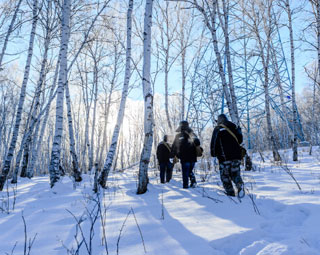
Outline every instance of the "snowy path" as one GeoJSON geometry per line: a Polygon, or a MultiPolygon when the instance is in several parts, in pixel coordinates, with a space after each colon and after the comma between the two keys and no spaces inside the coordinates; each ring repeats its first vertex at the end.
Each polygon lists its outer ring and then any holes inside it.
{"type": "MultiPolygon", "coordinates": [[[[181,189],[181,173],[175,173],[172,182],[161,185],[154,173],[150,171],[150,182],[147,194],[136,196],[136,169],[114,174],[110,180],[111,185],[104,193],[103,203],[106,208],[106,235],[109,254],[122,254],[145,254],[135,216],[142,233],[147,253],[152,255],[201,254],[240,254],[244,255],[265,254],[299,254],[307,255],[320,254],[320,171],[319,162],[306,155],[299,163],[287,163],[302,188],[301,193],[291,178],[280,168],[267,163],[259,165],[258,172],[243,172],[247,188],[253,197],[260,214],[255,212],[252,201],[248,195],[240,202],[236,199],[232,199],[220,194],[219,176],[215,173],[209,178],[209,182],[199,183],[201,173],[198,169],[198,188],[185,190],[181,189]],[[132,207],[134,214],[130,213],[124,225],[124,222],[132,207]],[[119,240],[119,231],[124,226],[119,240]]],[[[23,180],[18,186],[15,210],[9,214],[0,213],[0,255],[10,254],[14,244],[18,242],[13,254],[23,254],[24,237],[22,211],[27,224],[28,239],[37,235],[30,254],[62,255],[68,254],[67,249],[76,248],[74,236],[76,232],[75,221],[70,212],[79,218],[83,216],[84,221],[82,225],[87,242],[91,223],[85,208],[93,209],[91,176],[85,176],[85,181],[74,189],[71,181],[67,176],[51,191],[46,177],[39,177],[32,180],[23,180]]],[[[107,254],[101,244],[102,229],[98,218],[92,242],[93,254],[107,254]]],[[[83,243],[80,254],[88,254],[83,243]]],[[[0,203],[5,200],[6,193],[2,192],[0,203]]]]}

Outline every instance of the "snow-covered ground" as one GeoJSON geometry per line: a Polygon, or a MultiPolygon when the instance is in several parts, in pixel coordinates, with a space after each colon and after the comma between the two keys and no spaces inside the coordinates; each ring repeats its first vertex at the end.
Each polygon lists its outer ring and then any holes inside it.
{"type": "MultiPolygon", "coordinates": [[[[0,205],[4,210],[0,215],[0,255],[11,254],[28,254],[29,243],[33,241],[30,253],[34,255],[91,254],[121,254],[125,255],[140,254],[157,254],[161,255],[190,254],[195,255],[210,254],[219,255],[292,254],[311,255],[320,253],[320,151],[314,149],[313,156],[308,156],[308,148],[300,148],[299,162],[294,163],[289,160],[287,164],[277,166],[269,161],[270,155],[265,154],[265,164],[259,157],[255,158],[256,171],[242,172],[247,191],[246,196],[240,201],[236,198],[231,199],[223,194],[218,173],[214,170],[207,174],[198,168],[197,172],[198,188],[182,190],[181,173],[175,171],[172,182],[160,185],[156,171],[150,171],[150,182],[147,193],[143,195],[136,195],[136,179],[138,169],[127,170],[123,173],[114,173],[109,179],[109,187],[98,197],[92,193],[92,176],[84,176],[84,182],[75,186],[70,178],[66,177],[51,190],[46,177],[20,180],[17,187],[15,200],[12,185],[8,187],[10,199],[5,189],[0,195],[0,205]],[[286,172],[287,167],[302,188],[301,192],[296,183],[286,172]],[[9,213],[6,204],[9,200],[9,213]],[[25,232],[23,218],[26,224],[25,232]],[[11,209],[15,201],[14,210],[11,209]],[[76,250],[80,246],[79,254],[76,250]],[[101,221],[105,227],[101,227],[101,221]]],[[[287,159],[291,157],[291,152],[282,152],[283,158],[287,159]]]]}

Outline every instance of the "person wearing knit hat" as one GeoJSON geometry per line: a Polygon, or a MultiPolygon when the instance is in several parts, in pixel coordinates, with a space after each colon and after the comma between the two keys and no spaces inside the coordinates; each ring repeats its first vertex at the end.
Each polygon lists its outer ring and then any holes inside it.
{"type": "Polygon", "coordinates": [[[174,158],[173,157],[171,146],[168,142],[168,136],[164,134],[163,140],[158,144],[156,152],[157,158],[159,163],[160,173],[160,182],[163,183],[168,182],[171,180],[172,176],[173,165],[170,161],[170,158],[174,158]]]}
{"type": "Polygon", "coordinates": [[[197,160],[197,145],[201,149],[200,145],[200,141],[189,126],[189,123],[184,120],[179,123],[179,127],[177,128],[176,132],[178,132],[175,137],[172,148],[173,154],[180,159],[182,170],[183,188],[189,188],[189,177],[190,179],[190,187],[195,187],[196,183],[196,179],[194,174],[193,169],[197,160]]]}
{"type": "Polygon", "coordinates": [[[219,114],[217,121],[217,125],[214,129],[212,136],[210,148],[212,157],[217,157],[219,162],[219,166],[220,176],[223,186],[228,196],[235,196],[235,192],[232,183],[233,181],[237,189],[239,198],[244,197],[244,186],[243,181],[240,174],[241,152],[240,144],[242,143],[243,139],[240,127],[238,127],[233,123],[229,121],[225,114],[219,114]]]}

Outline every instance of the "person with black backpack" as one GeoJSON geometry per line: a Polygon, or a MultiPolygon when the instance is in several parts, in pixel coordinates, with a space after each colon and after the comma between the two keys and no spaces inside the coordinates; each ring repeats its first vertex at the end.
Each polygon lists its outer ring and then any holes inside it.
{"type": "Polygon", "coordinates": [[[190,187],[196,187],[196,179],[193,170],[194,166],[197,161],[197,157],[202,153],[202,149],[200,146],[200,141],[189,126],[189,123],[186,121],[181,121],[177,130],[178,134],[176,134],[173,144],[172,148],[173,154],[179,158],[181,163],[182,170],[183,188],[187,189],[189,186],[189,177],[190,179],[190,187]]]}
{"type": "Polygon", "coordinates": [[[171,180],[172,176],[173,167],[173,163],[170,162],[170,158],[173,158],[173,153],[172,155],[171,147],[168,142],[168,136],[164,134],[163,140],[158,144],[156,152],[158,161],[159,162],[160,172],[160,179],[161,183],[169,182],[171,180]]]}
{"type": "Polygon", "coordinates": [[[236,126],[236,125],[228,120],[225,114],[220,114],[217,121],[217,125],[214,129],[212,136],[210,149],[211,149],[211,157],[217,157],[219,162],[220,177],[227,195],[230,196],[235,196],[235,192],[232,183],[233,181],[237,189],[238,193],[237,194],[240,199],[244,196],[244,184],[240,174],[240,167],[242,156],[242,147],[239,145],[242,143],[243,139],[241,128],[236,126]]]}

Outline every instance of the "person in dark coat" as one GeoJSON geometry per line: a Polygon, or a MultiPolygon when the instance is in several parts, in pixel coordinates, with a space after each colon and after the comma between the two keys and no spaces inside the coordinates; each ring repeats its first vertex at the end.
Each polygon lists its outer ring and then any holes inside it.
{"type": "Polygon", "coordinates": [[[232,183],[232,180],[236,186],[238,190],[238,196],[240,197],[244,196],[244,190],[243,181],[240,174],[241,153],[240,146],[243,140],[243,138],[240,127],[238,127],[233,123],[228,120],[225,114],[220,114],[217,121],[217,125],[214,129],[212,136],[210,149],[211,149],[211,157],[217,157],[219,162],[220,177],[227,195],[231,196],[235,196],[235,192],[232,183]]]}
{"type": "Polygon", "coordinates": [[[173,154],[180,159],[182,170],[183,188],[189,188],[189,177],[190,179],[190,187],[194,187],[196,184],[196,179],[193,170],[194,166],[197,161],[196,146],[200,146],[200,141],[193,132],[189,125],[187,121],[181,121],[178,128],[175,132],[178,132],[175,137],[172,148],[173,154]]]}
{"type": "Polygon", "coordinates": [[[173,153],[172,155],[171,147],[168,142],[168,137],[166,134],[163,138],[163,141],[162,141],[158,144],[156,153],[160,168],[160,179],[161,183],[169,182],[171,180],[172,176],[173,165],[170,161],[170,158],[173,158],[173,153]]]}

